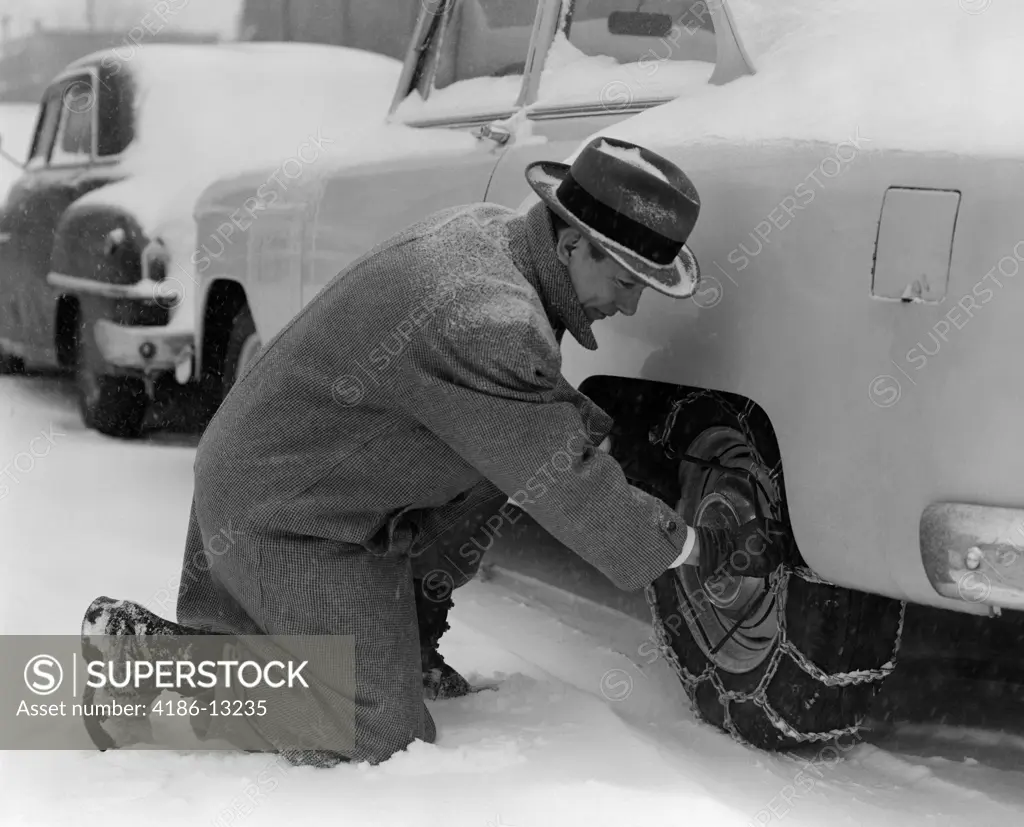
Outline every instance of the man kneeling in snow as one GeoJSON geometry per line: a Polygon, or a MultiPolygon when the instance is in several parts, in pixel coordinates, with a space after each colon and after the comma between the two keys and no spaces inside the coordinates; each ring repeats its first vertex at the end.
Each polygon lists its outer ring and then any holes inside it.
{"type": "MultiPolygon", "coordinates": [[[[129,636],[136,651],[145,651],[154,633],[244,636],[353,636],[355,665],[348,678],[325,678],[290,711],[341,734],[329,747],[299,749],[281,729],[252,718],[242,748],[280,751],[292,762],[328,766],[343,760],[382,761],[414,740],[434,741],[436,729],[423,697],[453,697],[471,689],[436,651],[452,604],[449,592],[472,577],[480,560],[457,565],[437,551],[471,512],[487,514],[511,499],[551,534],[627,591],[646,586],[673,565],[699,565],[702,576],[730,569],[731,553],[773,529],[752,522],[735,533],[688,525],[665,503],[629,485],[618,463],[599,447],[612,427],[611,418],[562,378],[559,344],[566,329],[585,348],[596,349],[591,323],[618,313],[633,315],[645,286],[675,299],[692,295],[700,275],[686,241],[699,215],[699,197],[688,176],[664,158],[628,143],[600,137],[584,148],[572,166],[538,161],[525,174],[542,201],[523,214],[486,203],[440,211],[384,242],[337,276],[245,369],[207,428],[196,453],[194,494],[177,609],[179,625],[157,618],[137,604],[100,597],[87,612],[83,636],[129,636]],[[536,477],[568,445],[572,463],[546,478],[539,496],[536,477]]],[[[742,574],[765,577],[787,550],[765,542],[742,574]]],[[[135,694],[152,699],[160,690],[144,686],[135,694]]],[[[202,723],[215,735],[219,717],[202,723]]]]}

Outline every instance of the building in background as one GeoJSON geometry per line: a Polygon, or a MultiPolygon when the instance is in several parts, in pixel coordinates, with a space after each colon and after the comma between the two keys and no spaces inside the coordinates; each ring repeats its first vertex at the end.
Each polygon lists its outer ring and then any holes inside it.
{"type": "Polygon", "coordinates": [[[422,0],[244,0],[240,16],[238,37],[243,40],[315,42],[365,49],[400,59],[404,57],[416,20],[422,6],[422,0]]]}

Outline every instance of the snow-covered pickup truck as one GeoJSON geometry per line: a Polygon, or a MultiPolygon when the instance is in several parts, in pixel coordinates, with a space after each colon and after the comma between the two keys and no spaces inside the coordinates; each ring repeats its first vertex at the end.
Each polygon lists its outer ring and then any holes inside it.
{"type": "Polygon", "coordinates": [[[178,391],[172,373],[189,386],[195,327],[194,200],[206,185],[237,165],[268,163],[287,169],[264,189],[265,201],[363,117],[378,120],[384,115],[402,65],[396,60],[362,51],[321,45],[244,43],[217,45],[146,44],[97,52],[72,64],[45,90],[26,167],[0,210],[0,370],[29,366],[74,369],[83,419],[88,426],[116,436],[137,436],[157,384],[178,391]]]}
{"type": "Polygon", "coordinates": [[[1017,5],[952,3],[912,0],[884,7],[845,0],[708,0],[593,0],[426,0],[385,128],[323,164],[218,256],[217,229],[259,186],[267,171],[223,179],[206,191],[198,207],[198,255],[204,256],[201,370],[231,375],[347,264],[382,238],[437,208],[485,200],[516,208],[529,202],[523,167],[534,159],[567,159],[595,133],[623,137],[664,154],[683,167],[701,192],[702,212],[691,242],[705,275],[691,301],[646,300],[635,317],[597,323],[598,351],[588,352],[566,336],[562,371],[617,420],[611,448],[634,484],[656,493],[695,523],[740,524],[761,511],[790,524],[802,557],[767,577],[699,581],[692,567],[664,575],[648,590],[658,648],[675,669],[700,715],[731,733],[768,749],[852,733],[897,658],[907,602],[977,615],[1024,607],[1024,441],[1021,435],[1024,280],[1015,277],[1023,259],[1024,117],[1011,105],[1024,62],[1014,40],[1024,13],[1017,5]]]}

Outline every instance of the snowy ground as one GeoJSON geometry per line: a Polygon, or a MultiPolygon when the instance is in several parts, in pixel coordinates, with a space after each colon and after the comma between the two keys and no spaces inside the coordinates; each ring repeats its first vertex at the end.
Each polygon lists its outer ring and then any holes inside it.
{"type": "MultiPolygon", "coordinates": [[[[0,825],[90,826],[94,825],[305,824],[546,827],[550,825],[744,825],[782,822],[792,825],[1010,825],[1024,821],[1024,775],[1019,746],[1008,736],[960,730],[941,730],[950,749],[936,749],[936,728],[906,729],[899,747],[860,743],[837,761],[833,752],[777,757],[743,748],[693,719],[666,664],[638,654],[650,628],[627,618],[556,611],[548,601],[521,596],[500,578],[461,589],[442,652],[469,675],[500,682],[500,690],[431,705],[440,731],[436,745],[418,743],[379,767],[344,766],[324,771],[289,768],[270,756],[142,751],[105,754],[67,751],[5,752],[0,757],[0,825]],[[964,758],[967,741],[983,759],[964,758]]],[[[171,616],[189,503],[195,436],[162,433],[140,443],[121,443],[82,428],[69,381],[51,377],[0,377],[0,468],[8,468],[0,494],[0,533],[4,551],[0,632],[7,634],[76,633],[83,608],[99,593],[133,598],[171,616]],[[45,432],[51,440],[31,442],[45,432]]]]}

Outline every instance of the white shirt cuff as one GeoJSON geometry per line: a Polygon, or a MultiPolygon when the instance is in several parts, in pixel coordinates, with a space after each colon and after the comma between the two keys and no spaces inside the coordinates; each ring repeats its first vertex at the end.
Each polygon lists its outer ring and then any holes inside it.
{"type": "Polygon", "coordinates": [[[675,568],[685,563],[688,559],[693,551],[694,546],[696,542],[696,534],[690,526],[686,526],[687,534],[681,553],[677,559],[671,564],[670,568],[675,568]]]}

